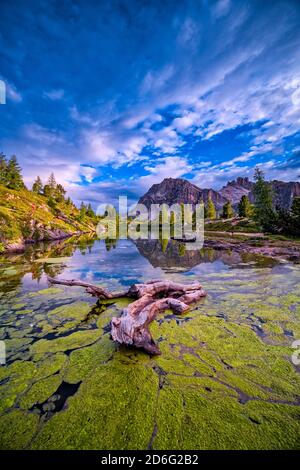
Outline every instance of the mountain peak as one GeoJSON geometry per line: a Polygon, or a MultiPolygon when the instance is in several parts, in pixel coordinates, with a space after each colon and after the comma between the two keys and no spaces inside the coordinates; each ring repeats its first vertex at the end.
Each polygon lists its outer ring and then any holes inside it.
{"type": "Polygon", "coordinates": [[[243,187],[248,189],[252,189],[253,185],[253,184],[249,179],[248,177],[237,177],[236,180],[229,181],[226,186],[233,186],[237,187],[238,186],[243,187]]]}
{"type": "Polygon", "coordinates": [[[140,198],[139,203],[146,205],[149,208],[151,204],[161,204],[165,203],[170,205],[178,203],[190,204],[195,205],[202,201],[207,202],[209,197],[213,200],[213,201],[218,209],[227,201],[217,192],[212,189],[202,189],[187,180],[180,178],[173,178],[169,177],[157,184],[152,185],[145,195],[140,198]]]}
{"type": "MultiPolygon", "coordinates": [[[[238,177],[234,180],[228,182],[219,192],[212,189],[202,189],[189,181],[182,178],[176,178],[168,177],[163,179],[160,183],[153,184],[146,194],[139,199],[139,203],[143,204],[150,209],[151,204],[166,204],[170,205],[180,203],[196,205],[202,201],[207,202],[209,198],[212,200],[218,212],[226,202],[229,200],[236,209],[243,195],[248,196],[251,203],[254,203],[254,196],[253,192],[254,184],[248,177],[238,177]]],[[[270,181],[274,194],[274,204],[285,208],[289,208],[294,196],[300,196],[300,182],[294,182],[270,181]]]]}
{"type": "MultiPolygon", "coordinates": [[[[243,195],[249,196],[249,195],[253,189],[254,183],[250,181],[248,177],[237,177],[236,180],[229,181],[219,192],[222,196],[228,200],[234,205],[238,204],[240,200],[243,195]]],[[[250,195],[250,199],[253,199],[251,195],[250,195]]]]}

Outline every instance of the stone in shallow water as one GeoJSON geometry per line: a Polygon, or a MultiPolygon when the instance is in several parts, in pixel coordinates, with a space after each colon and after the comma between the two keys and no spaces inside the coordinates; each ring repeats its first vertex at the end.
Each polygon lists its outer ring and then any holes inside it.
{"type": "Polygon", "coordinates": [[[79,321],[83,321],[87,316],[91,310],[91,305],[86,302],[76,302],[69,304],[60,306],[48,312],[48,316],[53,316],[58,319],[62,319],[62,320],[70,318],[71,319],[75,319],[79,321]]]}
{"type": "Polygon", "coordinates": [[[40,380],[32,385],[27,393],[23,395],[21,399],[19,404],[22,409],[28,410],[32,408],[36,404],[45,402],[58,388],[62,380],[60,376],[55,374],[49,377],[40,380]]]}
{"type": "Polygon", "coordinates": [[[55,295],[60,294],[64,292],[63,289],[59,288],[52,287],[50,288],[44,289],[36,292],[37,295],[55,295]]]}
{"type": "Polygon", "coordinates": [[[91,344],[95,342],[99,339],[102,334],[102,330],[88,330],[86,331],[81,331],[75,332],[68,336],[55,339],[49,340],[42,339],[38,341],[31,346],[30,350],[33,355],[42,355],[47,353],[51,353],[67,351],[83,347],[91,344]]]}
{"type": "Polygon", "coordinates": [[[46,356],[44,360],[39,360],[36,363],[36,369],[35,378],[38,379],[46,377],[56,373],[64,368],[68,362],[68,358],[65,354],[61,353],[53,354],[46,356]]]}
{"type": "Polygon", "coordinates": [[[94,345],[73,351],[70,355],[69,360],[69,365],[66,371],[64,378],[68,383],[76,383],[83,380],[95,370],[101,364],[109,360],[112,356],[116,349],[116,345],[106,336],[94,345]]]}
{"type": "Polygon", "coordinates": [[[0,381],[1,385],[0,390],[0,412],[5,411],[11,407],[14,406],[19,396],[24,393],[27,388],[30,384],[35,374],[36,370],[36,366],[33,362],[27,361],[16,361],[8,366],[2,366],[0,369],[0,381]]]}

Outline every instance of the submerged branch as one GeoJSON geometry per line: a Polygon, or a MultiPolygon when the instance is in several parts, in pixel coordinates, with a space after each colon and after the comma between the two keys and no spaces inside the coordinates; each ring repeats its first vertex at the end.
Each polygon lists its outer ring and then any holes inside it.
{"type": "Polygon", "coordinates": [[[48,276],[48,281],[52,284],[57,284],[69,286],[75,286],[84,287],[86,290],[86,292],[101,299],[112,299],[117,298],[124,297],[128,296],[128,291],[126,291],[111,293],[107,290],[99,286],[94,285],[83,281],[75,280],[61,280],[53,278],[48,276]]]}
{"type": "Polygon", "coordinates": [[[101,299],[113,299],[123,297],[129,297],[135,299],[128,307],[124,308],[120,317],[113,317],[111,321],[111,338],[121,344],[130,345],[143,349],[151,354],[160,354],[160,350],[153,339],[149,330],[149,326],[159,313],[167,309],[171,309],[174,313],[179,314],[186,312],[189,308],[189,304],[197,301],[207,295],[200,283],[196,282],[187,285],[170,281],[153,280],[142,284],[133,284],[127,291],[112,293],[101,287],[81,281],[75,280],[57,280],[52,278],[48,278],[52,284],[60,284],[70,286],[80,286],[85,288],[88,293],[101,299]]]}

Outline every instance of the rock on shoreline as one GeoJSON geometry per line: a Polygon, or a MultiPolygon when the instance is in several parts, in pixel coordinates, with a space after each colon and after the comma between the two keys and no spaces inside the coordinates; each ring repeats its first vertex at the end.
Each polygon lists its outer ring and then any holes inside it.
{"type": "Polygon", "coordinates": [[[11,243],[4,243],[4,253],[21,253],[25,251],[26,245],[44,241],[48,241],[49,242],[53,241],[62,240],[73,236],[77,236],[82,235],[89,232],[78,231],[70,233],[65,232],[59,229],[49,230],[41,237],[35,240],[31,238],[25,239],[19,239],[11,243]]]}

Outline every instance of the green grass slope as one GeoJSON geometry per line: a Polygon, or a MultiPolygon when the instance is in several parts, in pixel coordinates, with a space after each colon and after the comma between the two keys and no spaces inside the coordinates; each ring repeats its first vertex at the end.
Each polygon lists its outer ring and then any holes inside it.
{"type": "Polygon", "coordinates": [[[94,232],[97,222],[97,218],[85,215],[80,218],[80,210],[72,204],[68,204],[65,200],[58,202],[52,207],[49,206],[47,198],[26,189],[18,190],[13,190],[0,185],[0,251],[4,250],[6,244],[21,243],[27,241],[49,240],[81,232],[94,232]]]}
{"type": "Polygon", "coordinates": [[[261,231],[261,229],[253,220],[246,218],[238,218],[236,217],[231,219],[221,219],[206,221],[205,226],[205,231],[220,231],[231,232],[231,231],[235,232],[256,233],[261,231]]]}

